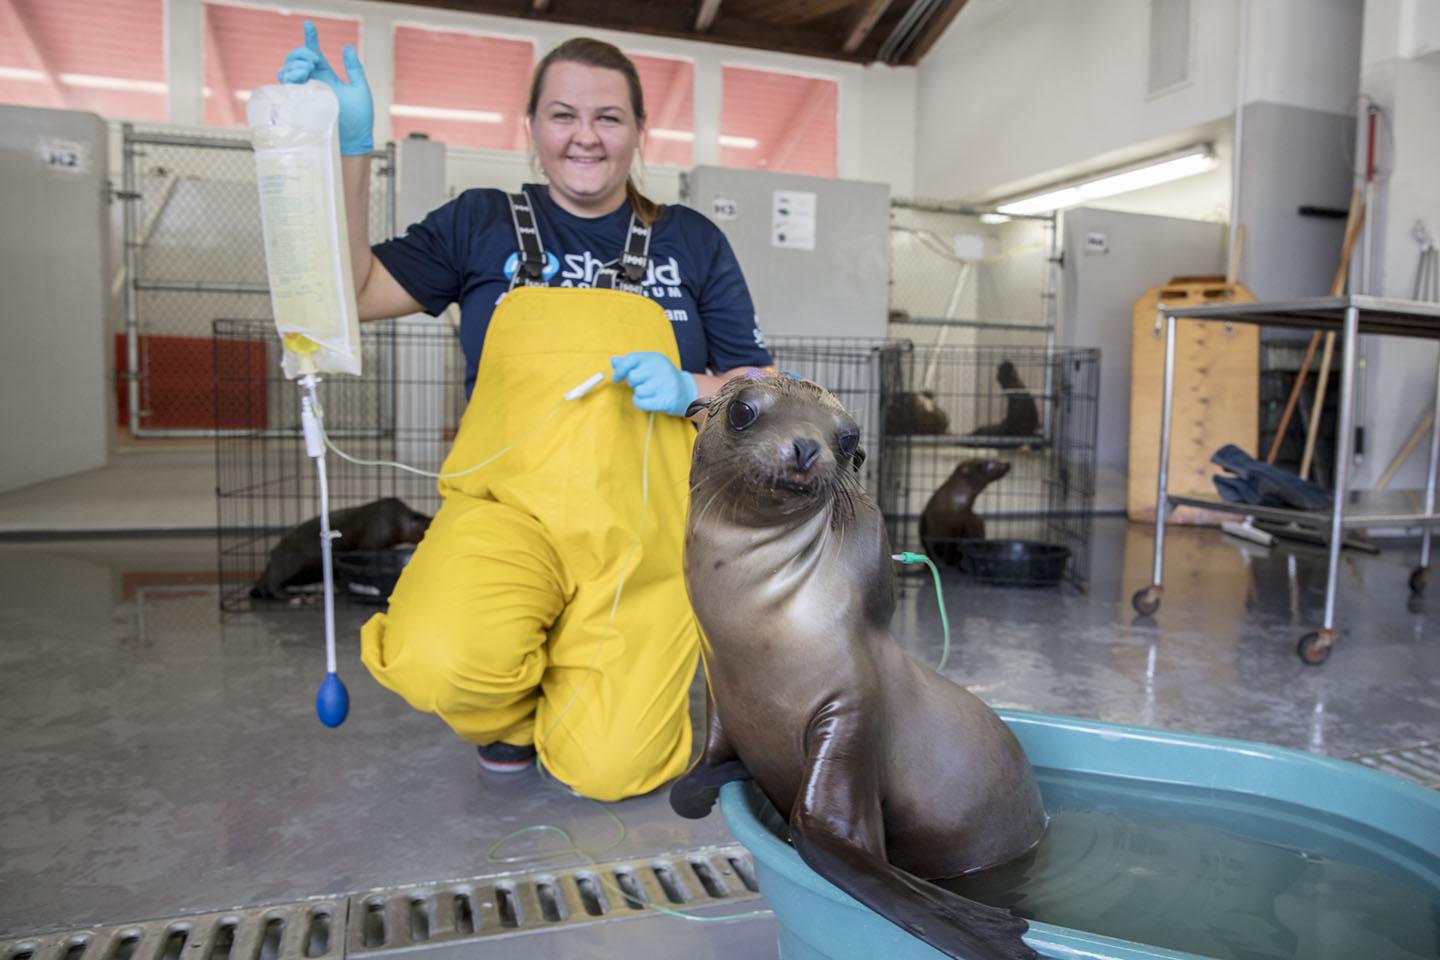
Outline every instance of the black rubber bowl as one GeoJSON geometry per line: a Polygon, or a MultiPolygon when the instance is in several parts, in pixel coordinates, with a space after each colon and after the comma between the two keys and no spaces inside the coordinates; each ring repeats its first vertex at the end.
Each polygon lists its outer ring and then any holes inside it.
{"type": "Polygon", "coordinates": [[[370,550],[358,550],[335,553],[334,560],[336,579],[345,586],[351,596],[360,601],[377,604],[386,604],[404,567],[414,553],[413,544],[398,547],[370,550]]]}
{"type": "Polygon", "coordinates": [[[1000,585],[1045,587],[1057,585],[1062,578],[1072,550],[1062,545],[1020,540],[966,540],[958,544],[960,572],[980,581],[1000,585]]]}

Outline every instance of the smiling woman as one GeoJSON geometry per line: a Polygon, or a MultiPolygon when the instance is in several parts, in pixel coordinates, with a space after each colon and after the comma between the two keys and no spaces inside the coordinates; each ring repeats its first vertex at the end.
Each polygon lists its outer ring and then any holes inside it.
{"type": "Polygon", "coordinates": [[[698,635],[685,593],[680,557],[689,451],[694,435],[686,410],[738,372],[771,364],[739,264],[721,230],[689,207],[658,205],[641,194],[629,177],[648,121],[640,78],[632,61],[613,45],[584,37],[568,40],[542,58],[529,85],[524,129],[545,180],[511,195],[495,189],[467,190],[391,240],[370,248],[365,215],[373,104],[355,49],[343,50],[344,79],[322,53],[315,29],[307,25],[304,45],[292,51],[279,74],[286,83],[320,79],[336,92],[358,307],[363,320],[444,309],[458,302],[469,403],[444,472],[464,478],[440,484],[444,502],[382,612],[362,630],[363,660],[377,680],[478,746],[481,766],[494,773],[525,769],[537,756],[551,774],[586,796],[608,800],[643,793],[682,772],[690,756],[688,690],[698,654],[698,635]],[[617,385],[538,436],[525,425],[599,368],[617,385]],[[517,451],[481,473],[463,469],[512,446],[517,451]],[[615,550],[634,539],[627,558],[615,550]]]}

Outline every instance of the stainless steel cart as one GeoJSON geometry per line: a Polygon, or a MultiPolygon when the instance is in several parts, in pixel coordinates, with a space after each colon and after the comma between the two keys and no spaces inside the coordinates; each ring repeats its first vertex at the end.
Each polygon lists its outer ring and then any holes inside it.
{"type": "Polygon", "coordinates": [[[1440,340],[1440,304],[1353,295],[1278,302],[1235,303],[1167,310],[1162,302],[1159,309],[1165,320],[1164,377],[1153,582],[1135,593],[1131,601],[1140,615],[1151,615],[1159,609],[1163,595],[1165,520],[1169,508],[1186,505],[1283,522],[1293,522],[1319,531],[1328,541],[1329,559],[1323,625],[1299,638],[1297,652],[1306,663],[1319,664],[1327,659],[1336,640],[1335,605],[1343,531],[1347,528],[1387,526],[1420,526],[1423,531],[1419,563],[1410,576],[1411,592],[1422,593],[1430,561],[1432,527],[1440,518],[1435,511],[1437,463],[1440,459],[1440,362],[1437,366],[1434,404],[1436,415],[1431,434],[1422,512],[1355,510],[1347,514],[1353,447],[1357,342],[1360,334],[1440,340]],[[1167,490],[1174,385],[1176,322],[1189,319],[1310,329],[1342,333],[1340,404],[1332,510],[1320,513],[1226,502],[1217,498],[1171,495],[1167,490]]]}

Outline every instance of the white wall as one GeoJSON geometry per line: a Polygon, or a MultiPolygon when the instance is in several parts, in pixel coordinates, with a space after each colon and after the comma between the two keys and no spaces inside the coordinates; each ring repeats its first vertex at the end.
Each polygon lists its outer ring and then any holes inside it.
{"type": "Polygon", "coordinates": [[[1146,0],[971,0],[920,66],[917,81],[917,192],[927,196],[976,198],[1018,191],[1037,181],[1055,180],[1071,167],[1103,161],[1125,150],[1175,136],[1231,114],[1234,108],[1237,22],[1236,0],[1192,1],[1190,80],[1160,95],[1147,96],[1149,16],[1146,0]]]}
{"type": "MultiPolygon", "coordinates": [[[[376,101],[376,141],[390,139],[389,107],[393,87],[392,37],[396,23],[483,33],[533,42],[539,55],[569,37],[584,34],[604,39],[632,52],[687,59],[695,63],[695,164],[717,164],[722,66],[734,65],[828,78],[838,83],[837,173],[840,178],[885,182],[897,193],[908,193],[913,183],[914,68],[868,67],[824,59],[578,26],[362,0],[309,0],[302,8],[308,12],[358,18],[361,22],[359,51],[376,101]]],[[[203,0],[166,0],[166,40],[172,122],[198,125],[204,112],[202,98],[203,0]]],[[[463,186],[480,184],[515,185],[525,173],[523,159],[482,151],[468,151],[450,168],[463,186]]],[[[249,4],[292,9],[288,4],[245,1],[249,4]]],[[[666,200],[664,188],[651,191],[657,199],[666,200]]],[[[286,51],[276,51],[277,66],[286,51]]]]}
{"type": "Polygon", "coordinates": [[[1270,102],[1342,114],[1354,104],[1362,0],[1190,0],[1188,80],[1149,94],[1150,3],[1146,0],[971,0],[919,68],[917,80],[917,193],[927,196],[987,201],[1102,167],[1118,164],[1202,140],[1214,140],[1227,154],[1211,174],[1104,202],[1106,208],[1212,220],[1229,189],[1229,124],[1238,102],[1270,102]],[[1244,77],[1239,77],[1240,16],[1246,14],[1249,34],[1244,77]]]}
{"type": "Polygon", "coordinates": [[[1346,113],[1354,109],[1365,0],[1250,0],[1242,6],[1248,11],[1250,33],[1243,101],[1276,103],[1335,113],[1346,113]]]}
{"type": "MultiPolygon", "coordinates": [[[[1411,297],[1420,248],[1410,233],[1416,220],[1424,220],[1431,230],[1440,234],[1440,173],[1436,161],[1440,148],[1440,5],[1431,0],[1366,0],[1361,88],[1384,109],[1390,136],[1382,139],[1376,162],[1380,170],[1368,219],[1372,246],[1367,292],[1384,296],[1411,297]]],[[[1434,343],[1374,338],[1369,345],[1363,389],[1362,426],[1366,427],[1368,454],[1355,473],[1355,485],[1362,489],[1374,484],[1429,408],[1434,394],[1437,356],[1434,343]]],[[[1423,485],[1426,444],[1422,441],[1392,482],[1393,489],[1414,489],[1423,485]]]]}

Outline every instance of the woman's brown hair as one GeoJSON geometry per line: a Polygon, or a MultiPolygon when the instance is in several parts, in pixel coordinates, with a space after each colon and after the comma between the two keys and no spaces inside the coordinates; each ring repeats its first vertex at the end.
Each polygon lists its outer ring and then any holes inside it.
{"type": "MultiPolygon", "coordinates": [[[[532,78],[526,110],[527,117],[534,121],[545,74],[550,65],[557,62],[571,62],[597,68],[614,70],[624,75],[629,91],[632,111],[642,133],[645,128],[646,119],[640,78],[634,63],[618,48],[606,42],[586,37],[576,37],[562,43],[547,53],[537,65],[532,78]]],[[[663,207],[639,192],[632,177],[626,177],[626,196],[639,219],[647,225],[653,225],[663,212],[663,207]]]]}

